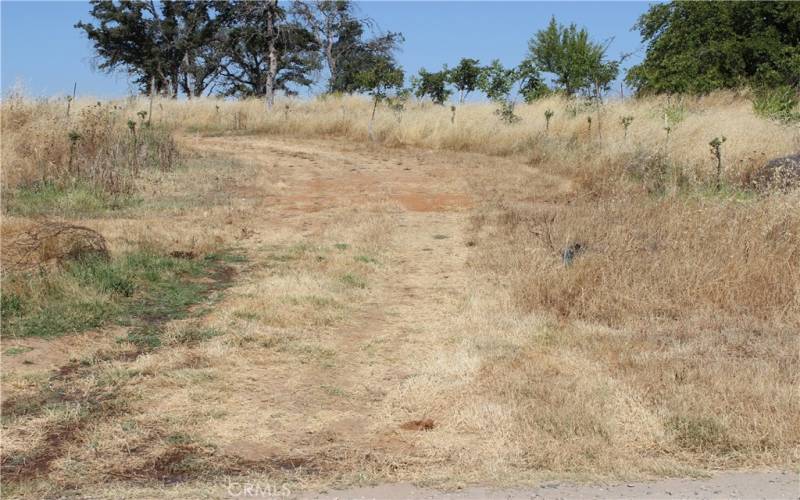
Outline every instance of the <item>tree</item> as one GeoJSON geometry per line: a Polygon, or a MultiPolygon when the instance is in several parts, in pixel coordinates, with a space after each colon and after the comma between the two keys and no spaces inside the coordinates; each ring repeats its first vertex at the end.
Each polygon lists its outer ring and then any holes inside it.
{"type": "Polygon", "coordinates": [[[490,65],[482,69],[481,73],[478,80],[478,86],[487,96],[491,100],[497,102],[506,101],[518,77],[517,72],[512,68],[506,69],[498,59],[494,59],[490,65]]]}
{"type": "Polygon", "coordinates": [[[635,25],[647,47],[644,62],[629,69],[627,80],[639,94],[673,92],[706,93],[716,89],[740,87],[746,85],[770,87],[786,86],[800,87],[800,3],[776,1],[772,2],[678,2],[653,4],[635,25]]]}
{"type": "Polygon", "coordinates": [[[481,73],[480,63],[478,59],[462,58],[457,66],[452,69],[448,72],[447,82],[453,84],[459,93],[459,102],[463,103],[467,95],[478,88],[478,83],[481,73]]]}
{"type": "Polygon", "coordinates": [[[448,99],[452,92],[446,88],[448,71],[445,67],[442,71],[436,72],[429,72],[422,68],[419,72],[419,77],[414,79],[413,86],[415,89],[415,96],[418,98],[430,97],[433,103],[444,106],[444,102],[448,99]]]}
{"type": "Polygon", "coordinates": [[[530,103],[538,99],[550,94],[550,90],[544,82],[538,69],[529,59],[525,59],[515,71],[519,80],[519,91],[526,103],[530,103]]]}
{"type": "Polygon", "coordinates": [[[213,6],[210,2],[194,1],[157,3],[153,0],[144,2],[100,0],[92,0],[90,13],[97,23],[78,22],[74,27],[83,31],[94,46],[96,66],[105,72],[126,71],[146,94],[155,82],[155,91],[176,97],[182,89],[188,96],[200,96],[213,81],[217,73],[218,61],[209,49],[213,44],[216,28],[216,22],[212,13],[213,6]]]}
{"type": "Polygon", "coordinates": [[[274,0],[267,2],[253,2],[243,0],[232,2],[225,2],[219,7],[222,30],[220,35],[222,59],[220,70],[223,77],[224,93],[228,95],[249,96],[264,96],[266,106],[271,109],[276,91],[293,92],[291,85],[309,86],[313,83],[309,75],[318,68],[316,56],[317,46],[311,34],[297,22],[289,18],[285,10],[274,0]]]}
{"type": "Polygon", "coordinates": [[[510,124],[520,121],[520,117],[514,114],[515,102],[510,99],[510,93],[519,76],[515,68],[504,68],[500,61],[495,58],[490,65],[482,69],[478,82],[478,86],[487,96],[491,100],[501,106],[495,112],[501,119],[510,124]]]}
{"type": "Polygon", "coordinates": [[[181,63],[181,77],[180,84],[183,91],[187,97],[199,97],[208,89],[213,88],[213,83],[219,74],[222,56],[218,45],[219,19],[211,3],[203,1],[174,2],[171,8],[175,9],[180,26],[177,42],[178,52],[184,54],[181,63]]]}
{"type": "Polygon", "coordinates": [[[351,92],[358,86],[355,75],[367,71],[370,66],[378,62],[382,65],[391,64],[391,55],[403,39],[401,34],[391,32],[375,36],[369,39],[364,39],[365,29],[374,26],[373,20],[366,18],[358,18],[355,14],[352,2],[345,0],[324,0],[320,1],[295,1],[293,9],[296,15],[301,19],[314,38],[320,50],[320,56],[329,71],[328,92],[342,91],[351,92]]]}
{"type": "Polygon", "coordinates": [[[369,68],[357,73],[356,78],[357,90],[365,92],[373,97],[373,108],[368,126],[369,136],[373,139],[372,128],[378,103],[383,99],[387,98],[390,90],[394,89],[398,92],[402,87],[404,80],[404,74],[402,69],[396,66],[395,62],[388,60],[381,60],[369,68]]]}
{"type": "Polygon", "coordinates": [[[590,40],[588,32],[583,28],[579,30],[575,24],[564,26],[557,23],[552,17],[547,28],[536,33],[529,43],[529,53],[525,63],[555,76],[555,84],[568,96],[573,96],[580,91],[594,93],[607,88],[617,75],[619,62],[606,60],[606,47],[590,40]]]}

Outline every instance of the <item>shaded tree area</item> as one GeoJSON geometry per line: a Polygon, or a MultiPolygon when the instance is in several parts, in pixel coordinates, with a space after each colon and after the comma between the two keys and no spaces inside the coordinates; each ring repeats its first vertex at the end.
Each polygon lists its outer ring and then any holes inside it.
{"type": "Polygon", "coordinates": [[[327,91],[351,93],[358,90],[361,86],[358,74],[369,71],[372,66],[379,65],[394,64],[393,54],[403,41],[402,34],[391,32],[369,36],[370,32],[375,31],[375,23],[371,19],[358,17],[352,3],[344,0],[325,0],[316,2],[307,2],[295,1],[293,11],[308,29],[319,47],[319,52],[328,73],[327,91]]]}
{"type": "Polygon", "coordinates": [[[210,15],[210,4],[202,1],[170,2],[159,4],[153,1],[147,2],[96,0],[92,2],[91,15],[99,22],[95,24],[80,22],[76,24],[76,28],[83,30],[94,46],[98,69],[109,72],[123,70],[129,73],[142,92],[149,92],[153,83],[157,92],[175,97],[182,90],[191,96],[202,93],[215,75],[218,61],[205,47],[210,46],[216,31],[215,24],[210,15]]]}
{"type": "Polygon", "coordinates": [[[204,1],[192,0],[177,2],[91,0],[93,22],[79,22],[75,25],[93,44],[97,69],[108,72],[125,71],[143,93],[155,92],[175,98],[182,93],[189,98],[206,94],[265,97],[269,107],[278,91],[291,94],[314,83],[323,67],[329,70],[328,90],[332,92],[355,92],[361,89],[357,75],[379,62],[394,64],[393,53],[404,39],[399,33],[374,34],[375,26],[370,19],[357,16],[350,1],[296,2],[229,0],[204,1]]]}
{"type": "Polygon", "coordinates": [[[219,2],[217,6],[220,29],[217,40],[220,57],[221,94],[244,97],[267,96],[267,105],[271,107],[276,91],[294,94],[296,87],[310,86],[313,82],[312,76],[319,66],[317,53],[318,47],[310,32],[278,5],[278,1],[256,2],[243,0],[232,2],[219,2]]]}
{"type": "Polygon", "coordinates": [[[706,93],[713,90],[749,86],[761,87],[800,86],[800,2],[688,2],[678,1],[665,4],[655,4],[640,18],[635,26],[646,45],[646,56],[642,63],[631,68],[626,80],[639,94],[672,92],[679,93],[706,93]]]}

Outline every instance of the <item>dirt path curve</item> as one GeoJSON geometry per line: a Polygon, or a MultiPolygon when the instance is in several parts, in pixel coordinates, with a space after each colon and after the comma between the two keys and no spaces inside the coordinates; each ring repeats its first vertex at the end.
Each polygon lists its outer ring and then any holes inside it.
{"type": "MultiPolygon", "coordinates": [[[[507,348],[485,344],[486,332],[494,328],[525,328],[525,324],[506,325],[502,317],[503,296],[495,296],[492,287],[476,287],[477,276],[470,269],[470,219],[480,203],[472,192],[466,177],[511,161],[474,155],[381,149],[330,141],[240,137],[188,139],[195,150],[230,157],[257,168],[255,178],[232,179],[226,189],[240,203],[250,229],[263,236],[290,228],[309,242],[346,234],[355,248],[380,247],[379,264],[349,318],[335,327],[313,332],[314,348],[332,355],[324,364],[305,360],[252,358],[240,379],[230,378],[222,402],[229,414],[210,434],[226,453],[256,462],[268,459],[289,469],[305,491],[323,491],[339,484],[369,484],[390,479],[394,484],[320,494],[311,492],[302,498],[516,498],[678,497],[701,498],[734,497],[797,498],[797,474],[761,473],[725,475],[702,481],[666,481],[618,486],[569,486],[547,483],[531,489],[509,490],[468,489],[447,494],[407,486],[408,482],[425,481],[452,486],[451,477],[461,482],[485,484],[507,481],[520,467],[493,436],[472,423],[483,418],[477,411],[495,416],[496,408],[487,403],[470,401],[470,389],[479,375],[482,359],[476,351],[507,348]],[[342,230],[345,225],[364,229],[342,230]]],[[[571,189],[568,182],[541,174],[539,189],[554,192],[571,189]]],[[[254,253],[256,242],[247,241],[254,253]]]]}

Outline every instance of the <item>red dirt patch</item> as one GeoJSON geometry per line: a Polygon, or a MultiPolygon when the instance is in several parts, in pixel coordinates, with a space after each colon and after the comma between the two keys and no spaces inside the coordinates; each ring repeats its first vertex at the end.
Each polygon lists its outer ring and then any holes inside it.
{"type": "Polygon", "coordinates": [[[447,193],[409,193],[391,196],[392,198],[400,202],[407,210],[417,212],[439,212],[459,209],[470,208],[471,204],[469,197],[463,194],[447,193]]]}
{"type": "Polygon", "coordinates": [[[418,431],[425,431],[433,429],[435,426],[433,419],[426,419],[409,421],[399,426],[402,430],[418,431]]]}

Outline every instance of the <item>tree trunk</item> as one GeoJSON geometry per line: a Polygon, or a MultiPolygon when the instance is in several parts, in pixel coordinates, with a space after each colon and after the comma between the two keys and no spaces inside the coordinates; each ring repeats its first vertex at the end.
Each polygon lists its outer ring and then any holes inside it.
{"type": "Polygon", "coordinates": [[[326,38],[325,53],[329,68],[330,74],[329,87],[329,91],[332,91],[335,82],[337,61],[333,54],[334,37],[332,31],[332,19],[329,15],[326,19],[326,25],[325,32],[326,38]]]}
{"type": "Polygon", "coordinates": [[[272,0],[267,3],[267,34],[269,42],[268,49],[269,68],[267,76],[266,87],[266,107],[269,112],[274,104],[275,85],[277,70],[277,57],[276,40],[275,17],[278,1],[272,0]]]}
{"type": "Polygon", "coordinates": [[[378,99],[377,94],[374,99],[374,103],[372,112],[370,120],[368,126],[368,135],[370,140],[374,142],[373,128],[373,124],[376,112],[377,105],[378,103],[378,99]]]}
{"type": "Polygon", "coordinates": [[[148,123],[152,123],[153,104],[155,95],[156,89],[155,90],[156,82],[155,75],[152,74],[150,84],[150,95],[148,117],[148,123]]]}

